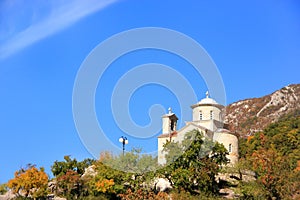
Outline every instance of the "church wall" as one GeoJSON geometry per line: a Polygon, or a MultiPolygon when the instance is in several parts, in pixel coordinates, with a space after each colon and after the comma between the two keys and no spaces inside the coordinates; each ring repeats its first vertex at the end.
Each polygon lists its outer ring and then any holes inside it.
{"type": "Polygon", "coordinates": [[[162,120],[162,127],[163,125],[162,130],[162,134],[169,133],[170,131],[170,119],[167,117],[163,117],[162,120]]]}
{"type": "Polygon", "coordinates": [[[220,121],[222,121],[222,119],[220,117],[221,110],[217,107],[213,106],[206,105],[208,106],[204,106],[200,105],[202,106],[198,106],[194,108],[193,109],[193,121],[199,121],[200,119],[200,111],[202,111],[202,120],[211,120],[210,111],[213,111],[213,119],[220,121]]]}
{"type": "MultiPolygon", "coordinates": [[[[222,143],[229,153],[228,158],[231,164],[235,164],[238,160],[238,137],[227,130],[224,129],[223,118],[223,106],[219,104],[214,100],[210,98],[208,92],[205,98],[201,100],[198,104],[192,105],[192,115],[193,117],[192,122],[187,122],[184,127],[177,131],[177,134],[173,136],[172,140],[176,142],[180,142],[184,140],[186,133],[195,129],[200,130],[198,131],[203,132],[204,136],[212,139],[217,142],[222,143]],[[200,115],[200,110],[202,114],[200,115]],[[207,135],[205,134],[210,133],[207,135]]],[[[163,124],[162,131],[163,134],[167,134],[173,131],[176,131],[176,123],[178,119],[174,113],[169,108],[169,113],[162,117],[163,124]]],[[[162,165],[166,163],[165,157],[165,153],[162,152],[163,146],[170,137],[158,137],[158,163],[162,165]]]]}
{"type": "MultiPolygon", "coordinates": [[[[165,152],[163,152],[163,145],[166,144],[167,140],[169,140],[169,137],[166,137],[162,138],[158,138],[158,164],[161,165],[165,164],[166,162],[165,156],[165,152]]],[[[173,141],[175,141],[173,137],[172,140],[173,141]]]]}
{"type": "Polygon", "coordinates": [[[234,135],[229,133],[223,132],[215,132],[214,135],[213,140],[223,144],[225,148],[229,151],[229,156],[228,154],[227,158],[230,159],[230,163],[235,164],[238,160],[238,140],[237,136],[234,135]]]}
{"type": "Polygon", "coordinates": [[[210,130],[212,131],[217,129],[217,127],[215,125],[213,120],[202,120],[198,121],[194,121],[194,123],[200,126],[205,127],[205,128],[210,130]]]}
{"type": "MultiPolygon", "coordinates": [[[[195,129],[195,127],[193,126],[188,126],[183,129],[179,131],[178,132],[177,137],[173,140],[176,142],[180,142],[184,140],[185,136],[186,133],[191,131],[195,129]]],[[[201,131],[200,129],[199,131],[201,131]]]]}

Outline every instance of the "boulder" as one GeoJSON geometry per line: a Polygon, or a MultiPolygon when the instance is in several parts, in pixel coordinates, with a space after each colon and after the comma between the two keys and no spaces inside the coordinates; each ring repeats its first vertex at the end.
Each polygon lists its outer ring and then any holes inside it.
{"type": "Polygon", "coordinates": [[[160,192],[164,192],[172,189],[171,183],[166,179],[164,178],[155,178],[155,180],[153,182],[155,190],[160,192]]]}

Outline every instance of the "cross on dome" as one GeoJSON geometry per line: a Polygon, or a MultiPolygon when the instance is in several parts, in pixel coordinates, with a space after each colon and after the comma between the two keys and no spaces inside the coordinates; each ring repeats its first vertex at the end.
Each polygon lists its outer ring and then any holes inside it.
{"type": "Polygon", "coordinates": [[[208,90],[206,93],[206,98],[203,98],[203,99],[199,101],[197,105],[202,104],[202,105],[205,104],[216,104],[214,105],[218,104],[219,105],[215,100],[210,97],[210,94],[208,90]]]}

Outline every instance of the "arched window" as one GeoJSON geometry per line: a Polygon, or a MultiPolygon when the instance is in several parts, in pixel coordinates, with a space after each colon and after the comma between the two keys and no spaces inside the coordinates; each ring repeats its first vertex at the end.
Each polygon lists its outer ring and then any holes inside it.
{"type": "Polygon", "coordinates": [[[230,154],[232,151],[232,144],[229,144],[228,150],[230,154]]]}
{"type": "Polygon", "coordinates": [[[200,120],[204,119],[203,118],[203,115],[201,110],[199,116],[200,116],[200,120]]]}
{"type": "Polygon", "coordinates": [[[211,109],[210,114],[210,118],[212,121],[213,117],[213,111],[211,109]]]}

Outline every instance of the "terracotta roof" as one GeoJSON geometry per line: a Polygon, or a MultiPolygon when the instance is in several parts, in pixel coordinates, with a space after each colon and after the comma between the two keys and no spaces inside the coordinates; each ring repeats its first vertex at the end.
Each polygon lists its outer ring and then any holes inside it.
{"type": "MultiPolygon", "coordinates": [[[[168,133],[164,134],[162,134],[157,137],[159,138],[165,138],[170,137],[170,134],[168,133]]],[[[175,131],[171,133],[171,137],[176,137],[178,133],[175,131]]]]}

